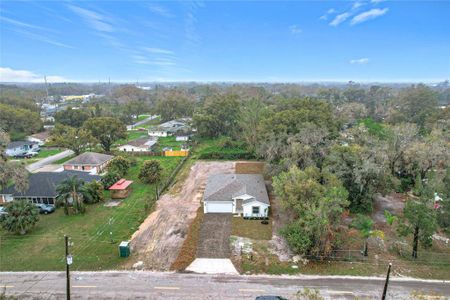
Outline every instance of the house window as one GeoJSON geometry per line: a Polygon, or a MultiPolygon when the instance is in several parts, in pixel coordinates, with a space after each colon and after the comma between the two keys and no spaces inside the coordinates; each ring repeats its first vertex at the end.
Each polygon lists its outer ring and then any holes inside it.
{"type": "Polygon", "coordinates": [[[260,210],[259,206],[253,206],[252,209],[252,214],[253,214],[256,215],[254,214],[258,215],[260,211],[259,208],[260,210]]]}

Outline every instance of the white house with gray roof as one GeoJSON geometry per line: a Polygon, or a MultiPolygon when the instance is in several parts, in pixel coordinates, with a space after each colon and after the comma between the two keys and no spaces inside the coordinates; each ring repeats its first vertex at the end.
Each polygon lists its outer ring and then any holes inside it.
{"type": "Polygon", "coordinates": [[[204,213],[229,213],[242,215],[245,217],[267,217],[270,204],[263,176],[259,174],[217,174],[209,176],[207,183],[203,199],[204,213]]]}

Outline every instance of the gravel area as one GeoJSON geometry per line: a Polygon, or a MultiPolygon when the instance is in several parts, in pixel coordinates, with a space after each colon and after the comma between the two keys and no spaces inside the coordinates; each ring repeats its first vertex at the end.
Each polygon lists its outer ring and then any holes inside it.
{"type": "Polygon", "coordinates": [[[200,230],[200,236],[197,251],[197,258],[230,258],[231,254],[229,237],[231,233],[231,226],[232,214],[220,213],[209,213],[204,215],[200,230]]]}

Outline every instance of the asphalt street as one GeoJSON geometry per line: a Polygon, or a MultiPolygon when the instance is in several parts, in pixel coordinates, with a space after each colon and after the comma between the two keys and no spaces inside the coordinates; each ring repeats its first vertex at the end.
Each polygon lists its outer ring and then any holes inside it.
{"type": "MultiPolygon", "coordinates": [[[[190,274],[137,271],[113,271],[111,272],[74,272],[71,276],[71,293],[72,299],[252,299],[260,295],[276,295],[283,296],[289,299],[295,299],[295,294],[304,288],[317,289],[325,299],[353,299],[357,297],[364,299],[380,299],[384,282],[383,278],[302,276],[255,276],[190,274]]],[[[66,285],[65,272],[2,272],[0,276],[0,287],[5,289],[7,295],[15,295],[22,299],[65,299],[66,285]]],[[[410,299],[411,293],[419,291],[431,297],[423,299],[442,299],[437,296],[450,297],[450,282],[438,281],[426,281],[410,279],[393,278],[390,283],[388,291],[388,299],[410,299]]]]}

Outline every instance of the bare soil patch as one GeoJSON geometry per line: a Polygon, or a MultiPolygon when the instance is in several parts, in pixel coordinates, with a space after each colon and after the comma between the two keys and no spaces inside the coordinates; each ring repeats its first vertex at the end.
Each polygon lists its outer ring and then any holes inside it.
{"type": "Polygon", "coordinates": [[[207,177],[212,174],[223,173],[234,173],[235,162],[202,162],[196,163],[192,166],[188,175],[180,192],[176,193],[169,192],[161,197],[156,203],[155,211],[150,214],[133,235],[131,239],[131,244],[133,251],[132,257],[127,262],[125,267],[129,268],[138,261],[144,261],[144,269],[165,270],[169,270],[172,263],[174,262],[178,255],[188,232],[188,228],[196,216],[198,208],[200,207],[202,197],[205,187],[207,177]]]}
{"type": "Polygon", "coordinates": [[[197,211],[197,215],[191,224],[188,230],[187,236],[183,243],[183,244],[177,258],[172,264],[170,268],[171,270],[180,271],[184,270],[195,260],[196,256],[198,241],[199,241],[200,229],[203,219],[204,214],[202,209],[204,208],[200,207],[197,211]]]}
{"type": "Polygon", "coordinates": [[[236,171],[236,174],[264,174],[265,163],[263,162],[237,162],[235,167],[236,171]]]}

